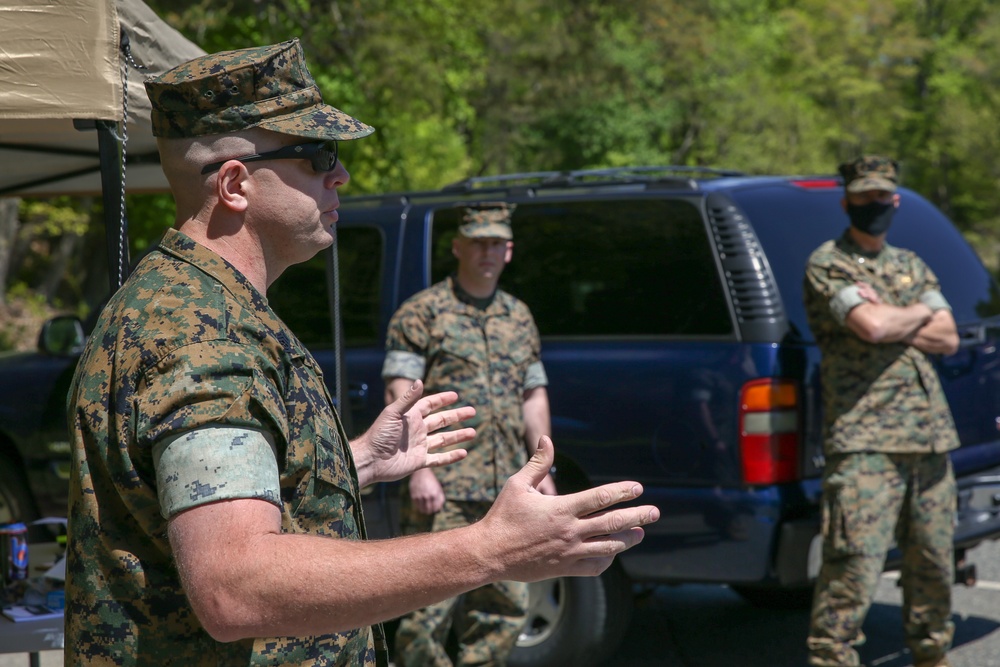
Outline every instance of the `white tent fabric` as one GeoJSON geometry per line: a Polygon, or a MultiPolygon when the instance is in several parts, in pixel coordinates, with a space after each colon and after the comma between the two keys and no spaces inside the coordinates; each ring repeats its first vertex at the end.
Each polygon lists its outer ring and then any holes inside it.
{"type": "Polygon", "coordinates": [[[123,120],[122,56],[119,47],[122,30],[127,35],[133,60],[147,69],[127,68],[128,114],[126,155],[128,162],[125,178],[128,192],[164,191],[167,186],[158,162],[150,124],[150,105],[142,81],[205,52],[172,28],[139,0],[0,0],[0,195],[98,194],[102,191],[97,131],[76,129],[74,121],[123,120]]]}

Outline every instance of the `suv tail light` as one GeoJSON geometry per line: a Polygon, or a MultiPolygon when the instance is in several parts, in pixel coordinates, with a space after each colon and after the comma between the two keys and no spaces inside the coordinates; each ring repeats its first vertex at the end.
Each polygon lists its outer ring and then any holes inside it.
{"type": "Polygon", "coordinates": [[[744,483],[753,485],[772,484],[793,481],[799,478],[799,463],[800,441],[798,387],[793,381],[770,378],[748,381],[741,389],[739,410],[740,446],[744,483]]]}

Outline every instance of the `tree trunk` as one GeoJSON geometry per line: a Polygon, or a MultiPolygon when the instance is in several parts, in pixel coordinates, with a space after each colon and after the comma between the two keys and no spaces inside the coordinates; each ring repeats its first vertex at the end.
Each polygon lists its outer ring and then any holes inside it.
{"type": "Polygon", "coordinates": [[[20,199],[11,197],[0,198],[0,305],[6,304],[6,294],[8,278],[11,266],[13,251],[19,226],[19,220],[18,215],[20,199]]]}
{"type": "Polygon", "coordinates": [[[66,233],[59,236],[52,251],[51,262],[41,283],[38,290],[45,298],[47,303],[51,305],[55,303],[58,293],[76,249],[80,244],[80,236],[76,234],[66,233]]]}

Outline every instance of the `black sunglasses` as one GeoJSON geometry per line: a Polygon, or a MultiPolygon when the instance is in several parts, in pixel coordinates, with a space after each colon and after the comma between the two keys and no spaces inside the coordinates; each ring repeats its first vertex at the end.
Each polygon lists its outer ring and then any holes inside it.
{"type": "Polygon", "coordinates": [[[309,159],[315,172],[320,173],[333,171],[337,165],[338,147],[337,141],[332,140],[287,146],[273,151],[231,158],[207,165],[200,171],[204,175],[216,171],[228,161],[233,160],[245,163],[265,160],[288,159],[309,159]]]}

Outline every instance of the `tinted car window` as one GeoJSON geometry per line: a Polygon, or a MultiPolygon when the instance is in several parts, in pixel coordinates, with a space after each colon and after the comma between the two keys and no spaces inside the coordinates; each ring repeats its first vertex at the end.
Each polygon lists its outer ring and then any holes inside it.
{"type": "MultiPolygon", "coordinates": [[[[378,339],[379,295],[381,284],[383,253],[383,239],[379,229],[371,227],[340,228],[338,235],[339,264],[342,302],[342,315],[346,347],[375,345],[378,339]]],[[[268,300],[272,307],[307,347],[314,349],[332,348],[333,339],[327,278],[327,265],[330,253],[324,251],[307,262],[289,267],[268,290],[268,300]]]]}
{"type": "MultiPolygon", "coordinates": [[[[512,220],[515,240],[514,259],[501,276],[502,287],[530,305],[542,336],[576,336],[599,335],[622,336],[731,336],[732,323],[701,213],[692,203],[680,200],[621,199],[612,201],[588,201],[518,205],[512,220]]],[[[433,280],[439,280],[455,268],[449,245],[459,217],[455,208],[435,213],[432,249],[433,280]]]]}
{"type": "MultiPolygon", "coordinates": [[[[778,285],[792,328],[806,341],[814,340],[807,324],[802,298],[802,284],[807,257],[823,242],[840,236],[849,224],[840,203],[841,189],[810,190],[785,183],[734,191],[733,197],[749,218],[765,252],[778,285]]],[[[937,276],[959,324],[971,322],[1000,313],[1000,297],[996,284],[960,234],[937,209],[913,193],[903,190],[902,200],[887,239],[891,244],[913,250],[924,259],[937,276]]]]}

